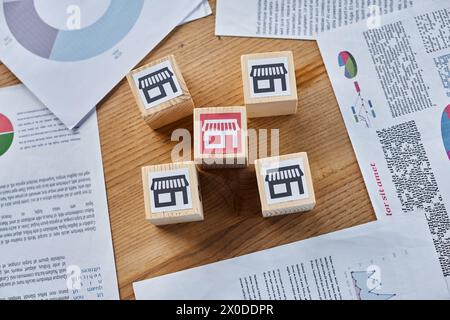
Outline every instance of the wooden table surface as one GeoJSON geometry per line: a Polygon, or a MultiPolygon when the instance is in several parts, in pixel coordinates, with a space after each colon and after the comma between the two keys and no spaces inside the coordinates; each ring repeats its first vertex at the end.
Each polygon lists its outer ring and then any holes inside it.
{"type": "MultiPolygon", "coordinates": [[[[144,204],[140,170],[142,166],[171,162],[171,150],[178,142],[171,142],[171,133],[178,128],[185,128],[192,132],[192,119],[188,118],[157,131],[150,129],[143,121],[126,80],[122,80],[99,105],[98,114],[109,209],[121,299],[134,299],[132,283],[138,281],[262,250],[369,222],[376,219],[317,44],[311,41],[235,38],[214,36],[214,15],[177,28],[148,56],[139,65],[169,54],[175,55],[197,107],[244,105],[240,61],[241,55],[251,53],[290,50],[294,52],[299,101],[299,111],[295,116],[249,119],[249,129],[280,129],[280,154],[308,152],[317,200],[316,208],[309,213],[262,219],[254,169],[202,171],[200,175],[205,216],[205,222],[158,227],[152,226],[144,220],[144,204]]],[[[0,86],[14,85],[19,81],[0,63],[0,86]]],[[[215,12],[215,1],[210,2],[215,12]]]]}

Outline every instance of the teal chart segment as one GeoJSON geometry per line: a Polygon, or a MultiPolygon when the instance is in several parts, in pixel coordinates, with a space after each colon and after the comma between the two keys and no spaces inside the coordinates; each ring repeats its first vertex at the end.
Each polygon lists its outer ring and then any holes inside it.
{"type": "Polygon", "coordinates": [[[59,30],[47,24],[38,14],[33,0],[4,0],[3,4],[5,19],[9,29],[16,40],[25,48],[34,54],[46,59],[67,62],[84,60],[97,56],[110,49],[124,38],[133,28],[141,13],[145,0],[112,0],[106,11],[96,22],[85,28],[74,30],[59,30]]]}

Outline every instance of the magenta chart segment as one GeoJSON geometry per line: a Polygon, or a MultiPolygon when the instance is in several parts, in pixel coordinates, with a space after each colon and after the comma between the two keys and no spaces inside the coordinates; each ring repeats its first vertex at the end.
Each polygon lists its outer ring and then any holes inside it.
{"type": "Polygon", "coordinates": [[[124,38],[133,28],[141,13],[145,0],[112,0],[106,12],[93,24],[85,28],[74,30],[59,30],[46,23],[39,15],[37,11],[33,0],[4,0],[3,5],[5,20],[11,33],[18,42],[25,48],[36,55],[46,59],[60,61],[76,61],[88,59],[96,56],[110,49],[124,38]],[[22,22],[27,20],[27,24],[22,22]]]}

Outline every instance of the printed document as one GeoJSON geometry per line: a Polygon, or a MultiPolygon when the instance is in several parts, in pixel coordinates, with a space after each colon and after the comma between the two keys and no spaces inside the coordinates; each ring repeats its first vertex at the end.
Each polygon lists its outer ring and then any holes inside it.
{"type": "Polygon", "coordinates": [[[95,112],[80,130],[70,131],[22,85],[0,89],[0,276],[0,299],[119,299],[105,187],[97,122],[95,112]]]}
{"type": "MultiPolygon", "coordinates": [[[[346,26],[370,17],[368,24],[376,24],[379,18],[384,14],[409,8],[418,0],[388,0],[384,1],[378,0],[334,0],[328,1],[314,0],[217,0],[216,25],[216,36],[234,36],[291,39],[297,39],[312,40],[316,38],[317,34],[343,26],[346,26]]],[[[420,0],[422,2],[431,0],[420,0]]]]}
{"type": "Polygon", "coordinates": [[[274,300],[379,300],[402,299],[448,299],[449,295],[446,284],[441,272],[424,217],[405,217],[392,223],[375,222],[353,228],[216,263],[136,283],[133,288],[137,299],[217,299],[274,300]]]}
{"type": "Polygon", "coordinates": [[[364,22],[319,35],[318,42],[324,60],[375,211],[378,219],[389,222],[402,215],[420,214],[426,216],[429,227],[444,275],[450,279],[450,119],[450,3],[446,0],[437,0],[425,5],[417,5],[405,11],[384,16],[379,27],[370,29],[364,22]]]}

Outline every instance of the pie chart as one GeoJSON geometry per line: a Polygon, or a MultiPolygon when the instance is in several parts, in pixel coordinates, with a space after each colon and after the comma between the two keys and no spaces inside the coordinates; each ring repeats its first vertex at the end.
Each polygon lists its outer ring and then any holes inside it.
{"type": "Polygon", "coordinates": [[[3,0],[3,5],[5,20],[13,36],[25,49],[42,58],[65,62],[85,60],[96,56],[112,48],[126,36],[133,28],[141,13],[145,0],[111,0],[106,10],[94,23],[82,28],[71,30],[58,29],[45,21],[39,14],[35,4],[35,0],[3,0]]]}
{"type": "Polygon", "coordinates": [[[442,128],[442,135],[444,144],[447,154],[449,161],[450,159],[450,105],[448,105],[445,109],[442,116],[441,126],[442,128]]]}
{"type": "Polygon", "coordinates": [[[14,136],[14,132],[13,127],[11,122],[5,115],[1,114],[0,115],[0,156],[4,155],[7,152],[11,145],[13,141],[14,136]]]}
{"type": "Polygon", "coordinates": [[[357,64],[352,54],[347,51],[344,51],[339,53],[338,60],[339,66],[345,68],[345,77],[349,79],[351,79],[357,76],[358,70],[357,64]]]}

